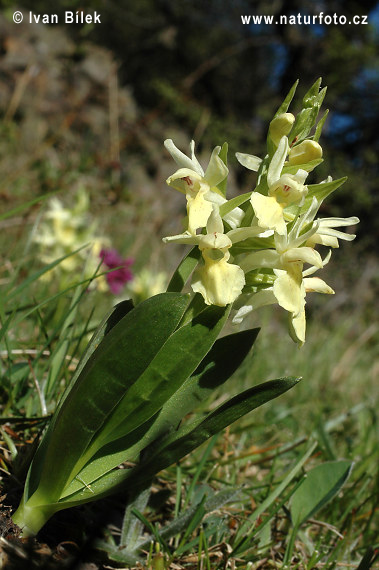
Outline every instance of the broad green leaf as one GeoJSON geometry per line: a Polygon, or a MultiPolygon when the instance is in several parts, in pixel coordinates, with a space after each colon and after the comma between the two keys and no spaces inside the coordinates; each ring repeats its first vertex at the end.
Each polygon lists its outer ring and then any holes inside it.
{"type": "MultiPolygon", "coordinates": [[[[86,451],[82,456],[79,463],[81,469],[88,461],[88,467],[82,471],[82,478],[88,483],[99,475],[99,465],[104,464],[103,456],[99,456],[100,461],[92,462],[91,458],[104,446],[111,444],[112,453],[114,453],[113,441],[123,438],[121,442],[125,448],[124,457],[118,459],[116,465],[122,461],[135,459],[135,455],[141,448],[143,433],[138,428],[145,430],[149,425],[145,423],[157,413],[165,403],[180,387],[199,365],[214,343],[228,316],[230,308],[210,306],[201,313],[190,322],[173,333],[163,346],[151,363],[126,393],[94,435],[86,451]]],[[[80,478],[68,484],[64,494],[72,493],[80,484],[80,478]]],[[[156,433],[152,432],[150,437],[159,437],[160,431],[158,427],[156,433]]],[[[107,466],[107,457],[110,451],[106,446],[105,451],[106,455],[105,466],[107,466]]],[[[181,416],[174,419],[174,428],[181,416]]],[[[166,422],[162,422],[163,429],[167,429],[166,422]]],[[[111,462],[107,470],[114,466],[111,462]]],[[[165,418],[169,420],[169,412],[165,418]]],[[[120,450],[115,457],[120,456],[120,450]]],[[[77,468],[75,475],[79,472],[77,468]]],[[[101,470],[100,475],[105,471],[101,470]]]]}
{"type": "Polygon", "coordinates": [[[342,461],[333,461],[324,463],[313,468],[306,474],[302,483],[292,496],[290,510],[293,524],[295,529],[311,517],[336,495],[349,477],[353,465],[351,461],[344,460],[342,461]]]}
{"type": "Polygon", "coordinates": [[[153,445],[156,440],[176,429],[184,417],[202,404],[206,403],[207,399],[212,393],[229,379],[242,362],[251,348],[260,329],[253,329],[240,332],[218,339],[191,377],[187,379],[163,406],[158,415],[133,432],[124,437],[120,438],[100,449],[87,466],[80,471],[79,476],[66,490],[64,496],[68,495],[82,487],[81,480],[89,484],[103,474],[113,469],[127,459],[131,461],[136,460],[140,452],[149,445],[153,445]]]}
{"type": "Polygon", "coordinates": [[[298,383],[298,378],[289,377],[281,379],[270,381],[252,388],[236,396],[223,404],[203,419],[187,424],[157,444],[148,456],[138,465],[129,469],[116,469],[107,473],[95,481],[81,487],[81,489],[64,498],[59,503],[61,509],[84,502],[93,500],[95,494],[99,496],[104,496],[126,485],[130,489],[142,488],[149,479],[163,469],[176,462],[211,437],[247,413],[280,395],[298,383]]]}
{"type": "Polygon", "coordinates": [[[263,383],[239,394],[227,401],[205,417],[181,428],[175,433],[163,440],[145,462],[142,462],[135,475],[142,478],[158,472],[179,460],[208,439],[244,415],[285,392],[298,383],[299,378],[289,377],[263,383]]]}
{"type": "Polygon", "coordinates": [[[69,384],[59,402],[55,413],[61,408],[66,397],[77,380],[85,365],[102,340],[122,318],[134,308],[133,301],[131,300],[126,300],[119,303],[108,312],[93,334],[77,366],[69,384]]]}
{"type": "MultiPolygon", "coordinates": [[[[76,381],[88,360],[106,334],[111,331],[114,326],[129,312],[133,309],[133,303],[129,299],[116,305],[104,318],[93,335],[78,364],[71,380],[59,402],[55,412],[54,419],[57,415],[59,410],[62,406],[73,385],[76,381]]],[[[44,458],[52,432],[52,427],[44,435],[36,453],[33,463],[33,469],[29,469],[25,486],[26,494],[28,494],[29,484],[30,480],[35,481],[39,479],[43,465],[44,458]]]]}
{"type": "Polygon", "coordinates": [[[94,434],[122,399],[129,388],[135,383],[176,328],[188,304],[189,296],[172,293],[165,293],[149,299],[128,313],[113,327],[87,361],[83,368],[79,377],[66,396],[62,405],[54,416],[45,437],[48,438],[48,445],[41,444],[41,452],[37,452],[31,467],[28,496],[32,494],[39,484],[39,493],[47,497],[58,498],[73,468],[90,443],[94,434]],[[39,474],[41,460],[45,464],[39,474]],[[51,469],[54,464],[54,475],[52,478],[51,469]]]}
{"type": "Polygon", "coordinates": [[[201,256],[201,252],[198,247],[193,247],[189,252],[183,259],[177,268],[167,288],[167,292],[180,292],[183,288],[192,272],[195,268],[199,261],[201,256]]]}
{"type": "Polygon", "coordinates": [[[193,374],[173,395],[164,405],[153,427],[157,438],[168,430],[169,426],[176,427],[185,416],[200,406],[205,404],[212,393],[226,382],[239,367],[249,352],[257,337],[259,329],[250,329],[226,336],[218,339],[193,374]]]}

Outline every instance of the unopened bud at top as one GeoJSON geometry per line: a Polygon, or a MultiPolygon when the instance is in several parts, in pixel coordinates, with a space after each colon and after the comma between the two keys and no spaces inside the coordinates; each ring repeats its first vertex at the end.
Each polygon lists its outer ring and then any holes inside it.
{"type": "Polygon", "coordinates": [[[272,140],[276,146],[278,146],[280,139],[284,136],[288,135],[290,132],[295,119],[294,115],[291,113],[282,113],[275,117],[271,122],[269,128],[269,134],[272,140]]]}
{"type": "Polygon", "coordinates": [[[305,164],[313,160],[322,158],[323,152],[321,147],[318,142],[308,139],[303,141],[299,144],[291,148],[289,154],[289,161],[290,165],[298,165],[305,164]]]}

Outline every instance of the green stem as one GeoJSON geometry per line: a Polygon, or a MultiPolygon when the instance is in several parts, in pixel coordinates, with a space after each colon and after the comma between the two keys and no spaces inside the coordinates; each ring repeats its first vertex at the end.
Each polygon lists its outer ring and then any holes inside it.
{"type": "Polygon", "coordinates": [[[25,503],[24,498],[23,498],[18,508],[12,517],[13,522],[18,526],[19,526],[22,532],[22,537],[30,537],[35,536],[57,510],[56,505],[32,505],[30,500],[25,503]]]}

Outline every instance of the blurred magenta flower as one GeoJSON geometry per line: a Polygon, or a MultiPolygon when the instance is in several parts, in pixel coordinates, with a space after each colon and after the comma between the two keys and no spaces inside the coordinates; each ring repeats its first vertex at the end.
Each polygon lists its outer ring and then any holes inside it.
{"type": "Polygon", "coordinates": [[[103,248],[100,252],[100,257],[108,269],[114,269],[106,275],[106,280],[110,289],[113,294],[118,295],[122,290],[125,284],[133,279],[133,274],[130,268],[134,261],[134,258],[129,258],[123,259],[115,249],[111,248],[109,249],[103,248]]]}

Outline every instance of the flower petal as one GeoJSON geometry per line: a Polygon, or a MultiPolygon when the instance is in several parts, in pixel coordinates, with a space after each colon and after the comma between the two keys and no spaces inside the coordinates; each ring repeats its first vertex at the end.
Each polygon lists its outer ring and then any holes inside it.
{"type": "Polygon", "coordinates": [[[191,152],[191,156],[192,164],[193,162],[195,168],[194,169],[198,172],[203,176],[204,176],[204,172],[200,164],[195,155],[195,141],[193,140],[191,140],[190,147],[191,152]]]}
{"type": "Polygon", "coordinates": [[[283,167],[289,150],[289,146],[287,137],[283,136],[280,140],[276,151],[274,154],[269,166],[267,174],[267,183],[269,187],[280,178],[283,167]]]}
{"type": "Polygon", "coordinates": [[[186,168],[182,168],[177,170],[174,174],[169,177],[166,181],[167,184],[177,190],[185,194],[196,186],[199,186],[203,179],[200,174],[191,169],[186,168]]]}
{"type": "Polygon", "coordinates": [[[207,232],[208,234],[213,233],[222,233],[224,232],[224,228],[221,216],[220,217],[219,208],[215,205],[213,203],[212,208],[212,212],[208,219],[207,226],[206,225],[207,232]]]}
{"type": "Polygon", "coordinates": [[[320,227],[328,227],[332,228],[339,227],[355,225],[359,223],[359,218],[354,216],[355,217],[343,218],[333,217],[320,219],[320,227]]]}
{"type": "Polygon", "coordinates": [[[334,290],[321,279],[317,277],[313,277],[309,278],[304,278],[303,283],[304,281],[304,285],[306,292],[315,292],[327,294],[335,294],[334,290]]]}
{"type": "MultiPolygon", "coordinates": [[[[167,139],[164,141],[164,145],[174,160],[181,168],[185,168],[193,170],[201,176],[205,176],[203,170],[198,162],[196,158],[191,159],[178,149],[173,142],[172,139],[167,139]]],[[[193,146],[190,147],[193,153],[193,146]]]]}
{"type": "Polygon", "coordinates": [[[214,148],[207,168],[204,177],[210,186],[211,187],[215,187],[225,179],[229,171],[227,167],[220,157],[218,156],[221,149],[219,146],[214,148]]]}
{"type": "Polygon", "coordinates": [[[258,220],[258,225],[263,228],[268,229],[274,229],[279,235],[286,235],[286,226],[283,215],[283,208],[278,203],[275,198],[271,197],[265,196],[257,192],[253,192],[250,199],[255,214],[258,220]]]}
{"type": "Polygon", "coordinates": [[[190,234],[195,235],[198,228],[202,228],[206,226],[208,219],[212,212],[212,203],[204,198],[204,193],[199,191],[195,196],[187,195],[187,202],[188,224],[188,230],[190,234]]]}
{"type": "Polygon", "coordinates": [[[245,273],[257,268],[277,268],[280,264],[280,256],[276,250],[271,249],[262,250],[256,251],[246,255],[239,263],[241,267],[245,273]]]}
{"type": "Polygon", "coordinates": [[[262,159],[256,156],[237,152],[235,156],[240,164],[246,168],[253,171],[257,172],[262,162],[262,159]]]}
{"type": "Polygon", "coordinates": [[[305,292],[301,277],[299,281],[294,275],[287,272],[277,277],[272,288],[279,305],[291,313],[298,314],[303,309],[305,302],[305,292]]]}
{"type": "Polygon", "coordinates": [[[162,238],[163,243],[168,243],[172,242],[173,243],[194,245],[198,245],[199,243],[200,235],[193,235],[188,232],[184,232],[183,234],[173,235],[175,236],[169,236],[162,238]]]}
{"type": "Polygon", "coordinates": [[[313,160],[322,158],[323,153],[322,148],[318,142],[308,139],[306,139],[297,145],[291,148],[289,154],[289,165],[296,165],[305,164],[313,160]]]}
{"type": "Polygon", "coordinates": [[[306,324],[306,320],[305,311],[304,309],[296,315],[292,315],[290,318],[289,331],[291,338],[301,346],[304,344],[305,340],[306,324]]]}
{"type": "Polygon", "coordinates": [[[228,263],[224,258],[218,261],[206,261],[204,265],[196,270],[193,277],[192,288],[194,292],[200,293],[203,297],[206,304],[211,305],[225,306],[230,303],[234,302],[241,293],[245,283],[244,273],[239,266],[228,263]]]}
{"type": "Polygon", "coordinates": [[[284,264],[288,263],[297,262],[301,262],[316,266],[316,267],[321,268],[323,267],[322,259],[320,255],[317,251],[310,247],[302,247],[298,248],[292,248],[282,254],[281,259],[284,264]]]}

